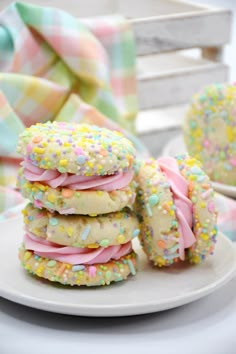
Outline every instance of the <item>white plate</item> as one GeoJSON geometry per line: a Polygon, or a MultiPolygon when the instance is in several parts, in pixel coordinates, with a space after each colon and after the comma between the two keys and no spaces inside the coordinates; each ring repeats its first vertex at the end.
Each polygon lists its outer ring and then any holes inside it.
{"type": "MultiPolygon", "coordinates": [[[[186,153],[186,148],[183,139],[181,135],[179,135],[173,139],[166,144],[162,152],[163,157],[164,156],[173,156],[177,154],[186,153]]],[[[220,193],[230,197],[232,198],[236,198],[236,187],[216,182],[212,182],[212,184],[215,190],[220,193]]]]}
{"type": "Polygon", "coordinates": [[[48,311],[74,315],[93,316],[124,316],[148,313],[170,309],[191,302],[211,293],[226,283],[233,277],[236,267],[236,255],[233,244],[225,236],[220,235],[215,255],[202,265],[192,266],[184,263],[167,269],[158,270],[151,267],[147,262],[145,256],[137,244],[137,250],[139,257],[139,271],[137,275],[123,282],[117,283],[106,287],[92,288],[65,287],[53,284],[30,275],[21,267],[17,256],[18,248],[23,236],[23,224],[21,218],[0,223],[4,232],[1,239],[0,258],[0,296],[23,305],[48,311]]]}

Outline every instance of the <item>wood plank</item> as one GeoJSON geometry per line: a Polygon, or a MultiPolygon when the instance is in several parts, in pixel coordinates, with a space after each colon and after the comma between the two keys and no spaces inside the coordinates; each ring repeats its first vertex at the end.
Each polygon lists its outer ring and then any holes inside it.
{"type": "Polygon", "coordinates": [[[152,109],[148,110],[140,111],[137,117],[136,126],[137,132],[140,136],[148,134],[152,132],[158,132],[167,130],[171,130],[178,127],[181,127],[187,107],[189,105],[174,105],[174,106],[152,109]]]}
{"type": "Polygon", "coordinates": [[[138,62],[138,94],[140,106],[140,109],[147,109],[178,104],[188,102],[191,96],[200,89],[200,88],[213,82],[223,82],[227,81],[228,75],[228,68],[225,64],[201,59],[199,60],[176,54],[159,54],[153,58],[143,57],[141,65],[138,62]]]}
{"type": "Polygon", "coordinates": [[[142,19],[132,19],[131,22],[135,34],[137,55],[145,55],[153,53],[159,53],[172,51],[180,49],[194,48],[199,47],[219,47],[229,42],[230,40],[232,14],[230,10],[223,9],[219,10],[200,11],[197,13],[187,13],[165,16],[160,16],[142,19]]]}

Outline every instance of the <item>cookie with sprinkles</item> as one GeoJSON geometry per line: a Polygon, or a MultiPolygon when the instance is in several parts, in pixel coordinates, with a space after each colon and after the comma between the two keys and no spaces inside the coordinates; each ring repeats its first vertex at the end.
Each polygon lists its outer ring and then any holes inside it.
{"type": "Polygon", "coordinates": [[[209,176],[211,180],[230,185],[236,185],[236,85],[224,84],[215,84],[206,87],[194,96],[186,114],[183,126],[183,133],[186,146],[189,154],[202,162],[204,169],[209,176]]]}
{"type": "MultiPolygon", "coordinates": [[[[119,282],[125,280],[130,275],[135,275],[137,269],[136,254],[130,250],[124,255],[118,258],[117,255],[122,254],[121,250],[114,253],[113,258],[104,263],[93,263],[91,264],[89,260],[92,256],[90,251],[79,256],[74,254],[74,259],[77,259],[76,263],[78,262],[79,257],[84,260],[85,264],[77,264],[70,263],[66,260],[64,261],[56,259],[51,259],[48,257],[40,256],[31,250],[27,250],[23,244],[19,251],[19,257],[23,267],[30,273],[53,282],[58,282],[64,285],[89,286],[95,286],[108,285],[113,282],[119,282]]],[[[105,255],[103,258],[109,259],[105,255]]],[[[63,258],[66,259],[67,253],[63,258]]],[[[100,257],[93,257],[99,259],[99,258],[100,257]]]]}
{"type": "Polygon", "coordinates": [[[60,122],[48,122],[30,127],[20,136],[18,150],[24,157],[18,176],[17,185],[23,196],[31,201],[23,211],[24,216],[25,232],[22,245],[19,251],[19,257],[24,268],[36,276],[67,285],[78,285],[95,286],[106,285],[126,279],[130,275],[136,275],[136,256],[132,248],[132,239],[139,234],[139,223],[135,214],[131,211],[136,195],[135,189],[137,184],[133,181],[134,171],[135,150],[131,142],[118,132],[94,126],[60,122]]]}
{"type": "Polygon", "coordinates": [[[136,204],[136,209],[141,219],[141,226],[140,239],[144,250],[150,260],[159,267],[171,265],[175,262],[186,259],[195,264],[202,262],[208,255],[213,254],[217,234],[216,219],[217,215],[213,197],[214,194],[208,177],[203,171],[198,161],[186,155],[179,155],[174,158],[170,157],[164,157],[157,160],[151,159],[145,161],[140,165],[137,177],[138,189],[136,204]]]}
{"type": "Polygon", "coordinates": [[[121,245],[130,241],[139,234],[139,223],[135,214],[128,209],[113,213],[92,217],[80,215],[61,215],[57,213],[50,213],[48,210],[35,208],[32,204],[28,204],[22,212],[24,216],[24,222],[26,230],[31,233],[36,237],[61,245],[84,248],[82,247],[93,248],[121,245]]]}
{"type": "Polygon", "coordinates": [[[131,142],[118,132],[92,126],[58,122],[39,124],[26,129],[19,139],[18,151],[23,154],[24,158],[18,177],[18,186],[23,196],[31,201],[38,208],[44,208],[57,211],[62,214],[71,214],[94,215],[118,211],[127,206],[131,208],[135,197],[135,187],[133,183],[133,164],[135,157],[135,151],[131,142]]]}
{"type": "Polygon", "coordinates": [[[69,174],[88,177],[112,175],[119,173],[122,174],[129,172],[132,167],[136,152],[133,145],[122,133],[91,125],[61,122],[48,122],[43,124],[39,123],[28,128],[20,135],[17,151],[24,156],[25,160],[28,164],[29,170],[31,165],[31,172],[38,175],[41,173],[41,180],[51,181],[56,179],[65,184],[65,181],[70,184],[75,184],[77,180],[65,174],[69,174]],[[45,173],[48,171],[53,171],[50,173],[45,173]]]}

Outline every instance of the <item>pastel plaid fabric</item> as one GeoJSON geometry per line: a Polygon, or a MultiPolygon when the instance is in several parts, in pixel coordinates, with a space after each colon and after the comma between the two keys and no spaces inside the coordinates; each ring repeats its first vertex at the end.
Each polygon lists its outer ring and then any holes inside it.
{"type": "Polygon", "coordinates": [[[120,16],[113,16],[80,20],[58,9],[42,7],[16,2],[0,13],[0,184],[1,188],[0,201],[0,212],[4,212],[10,207],[22,202],[22,198],[14,191],[19,160],[16,151],[18,136],[25,128],[35,123],[56,120],[72,121],[80,123],[85,122],[123,131],[135,144],[141,155],[146,154],[146,149],[132,133],[137,109],[135,66],[135,51],[132,31],[127,21],[120,16]]]}

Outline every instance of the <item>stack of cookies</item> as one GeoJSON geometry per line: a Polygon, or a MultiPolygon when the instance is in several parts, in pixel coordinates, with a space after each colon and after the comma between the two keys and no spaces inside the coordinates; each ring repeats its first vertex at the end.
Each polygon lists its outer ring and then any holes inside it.
{"type": "Polygon", "coordinates": [[[124,137],[121,133],[94,126],[73,124],[61,122],[49,122],[44,124],[38,124],[26,129],[20,137],[18,151],[24,158],[18,177],[18,186],[23,196],[31,201],[23,211],[24,216],[25,230],[23,242],[19,255],[22,264],[29,272],[41,277],[64,284],[94,286],[108,284],[126,279],[128,275],[136,273],[136,256],[132,249],[131,239],[139,235],[139,226],[138,221],[132,209],[135,198],[135,183],[133,179],[133,165],[135,158],[135,150],[131,142],[124,137]]]}

